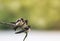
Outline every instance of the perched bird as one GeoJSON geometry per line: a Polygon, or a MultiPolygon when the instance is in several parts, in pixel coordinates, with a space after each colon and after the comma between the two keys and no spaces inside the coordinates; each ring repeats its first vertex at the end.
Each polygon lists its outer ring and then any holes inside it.
{"type": "MultiPolygon", "coordinates": [[[[25,37],[24,37],[23,41],[25,40],[28,34],[30,27],[28,24],[28,20],[23,20],[25,19],[21,20],[20,22],[18,21],[19,22],[18,25],[21,21],[22,22],[21,25],[22,23],[21,27],[19,26],[22,30],[15,33],[16,34],[22,33],[26,33],[25,37]]],[[[15,28],[17,28],[16,26],[15,28]]]]}
{"type": "Polygon", "coordinates": [[[16,22],[4,23],[6,22],[0,22],[0,24],[4,24],[7,25],[12,26],[15,31],[16,31],[17,28],[20,28],[22,30],[17,32],[14,34],[25,33],[26,34],[23,40],[24,41],[26,38],[28,34],[29,29],[31,28],[28,24],[28,20],[24,20],[23,18],[20,18],[16,20],[16,22]]]}
{"type": "Polygon", "coordinates": [[[19,18],[16,22],[16,26],[14,28],[15,32],[18,27],[21,28],[21,27],[24,28],[22,27],[28,25],[28,20],[24,20],[23,18],[19,18]]]}

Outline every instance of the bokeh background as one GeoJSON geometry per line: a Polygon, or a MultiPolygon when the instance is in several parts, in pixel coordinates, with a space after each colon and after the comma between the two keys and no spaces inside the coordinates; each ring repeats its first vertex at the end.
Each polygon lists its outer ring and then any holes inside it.
{"type": "MultiPolygon", "coordinates": [[[[36,40],[41,41],[60,41],[60,0],[0,0],[0,22],[7,22],[7,23],[11,22],[15,22],[17,19],[22,17],[23,18],[28,20],[29,21],[29,25],[31,25],[31,29],[32,29],[27,38],[26,37],[26,41],[38,41],[36,40]]],[[[22,41],[23,39],[25,34],[21,33],[23,34],[17,34],[19,35],[13,34],[16,32],[9,27],[9,26],[2,24],[0,24],[0,41],[22,41]]]]}
{"type": "MultiPolygon", "coordinates": [[[[39,30],[37,29],[42,30],[60,30],[60,0],[0,0],[0,21],[9,22],[15,21],[17,19],[21,17],[23,17],[23,18],[28,20],[30,25],[31,25],[32,29],[35,29],[39,30]]],[[[10,28],[4,25],[0,25],[0,29],[7,29],[10,28]]]]}

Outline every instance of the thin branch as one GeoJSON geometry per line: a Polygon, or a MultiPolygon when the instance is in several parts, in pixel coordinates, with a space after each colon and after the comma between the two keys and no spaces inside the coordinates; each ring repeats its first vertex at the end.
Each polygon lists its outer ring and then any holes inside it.
{"type": "Polygon", "coordinates": [[[29,33],[25,32],[26,34],[23,40],[24,41],[25,41],[26,38],[28,34],[29,33]]]}

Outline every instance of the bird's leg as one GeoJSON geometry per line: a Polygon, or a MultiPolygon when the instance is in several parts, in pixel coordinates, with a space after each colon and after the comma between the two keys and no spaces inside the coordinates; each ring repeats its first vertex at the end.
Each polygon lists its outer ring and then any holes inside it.
{"type": "Polygon", "coordinates": [[[23,40],[24,41],[25,41],[26,38],[28,34],[28,32],[25,32],[26,34],[23,40]]]}

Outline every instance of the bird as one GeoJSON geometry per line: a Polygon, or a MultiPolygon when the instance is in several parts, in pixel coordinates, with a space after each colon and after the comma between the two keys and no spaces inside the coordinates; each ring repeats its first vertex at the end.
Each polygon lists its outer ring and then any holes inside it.
{"type": "Polygon", "coordinates": [[[24,41],[25,41],[26,37],[27,37],[29,30],[31,27],[32,26],[28,25],[28,20],[24,20],[25,19],[21,18],[18,19],[14,22],[10,22],[8,23],[4,22],[0,22],[0,24],[4,24],[7,25],[12,26],[15,31],[17,30],[17,28],[23,29],[17,32],[15,32],[15,34],[24,33],[26,34],[23,40],[24,41]]]}
{"type": "MultiPolygon", "coordinates": [[[[15,33],[16,34],[23,33],[24,32],[26,34],[23,40],[24,41],[26,38],[28,34],[29,30],[31,27],[32,26],[28,25],[28,20],[23,20],[25,19],[21,18],[22,20],[21,21],[22,23],[21,28],[22,30],[15,33]]],[[[17,27],[16,26],[16,28],[17,28],[17,27]]]]}

